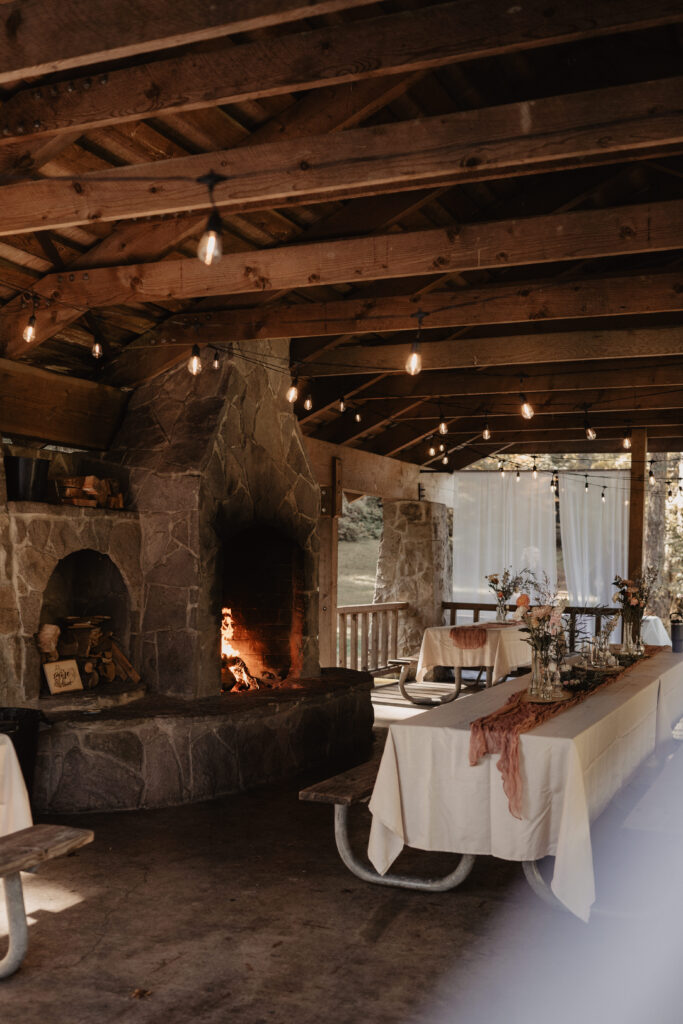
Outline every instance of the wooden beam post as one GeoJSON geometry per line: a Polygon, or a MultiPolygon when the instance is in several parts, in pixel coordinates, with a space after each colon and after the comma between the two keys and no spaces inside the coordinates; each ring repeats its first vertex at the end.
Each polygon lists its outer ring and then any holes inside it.
{"type": "Polygon", "coordinates": [[[319,523],[320,551],[319,576],[319,657],[322,668],[336,666],[338,565],[338,518],[342,510],[342,460],[334,456],[331,460],[331,483],[321,488],[322,495],[321,512],[319,523]]]}
{"type": "Polygon", "coordinates": [[[630,578],[642,569],[645,519],[645,473],[648,445],[648,439],[647,428],[637,428],[632,432],[629,520],[628,551],[628,574],[630,578]]]}

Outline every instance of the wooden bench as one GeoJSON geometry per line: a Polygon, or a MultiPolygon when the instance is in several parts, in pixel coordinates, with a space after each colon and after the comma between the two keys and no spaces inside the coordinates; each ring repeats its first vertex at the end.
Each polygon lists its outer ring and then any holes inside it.
{"type": "Polygon", "coordinates": [[[68,854],[94,840],[94,833],[89,830],[51,825],[37,825],[0,837],[0,876],[4,882],[9,930],[9,945],[6,955],[0,962],[0,978],[8,977],[20,967],[26,953],[28,944],[28,931],[20,872],[34,869],[44,862],[68,854]]]}
{"type": "Polygon", "coordinates": [[[381,875],[357,857],[351,848],[348,832],[348,819],[350,806],[369,802],[372,793],[383,751],[383,741],[376,742],[373,756],[365,763],[301,790],[299,794],[299,800],[334,805],[334,826],[336,846],[342,861],[351,872],[363,880],[375,884],[386,885],[423,891],[442,892],[456,887],[470,874],[476,857],[463,854],[455,870],[441,878],[433,879],[388,873],[381,875]]]}

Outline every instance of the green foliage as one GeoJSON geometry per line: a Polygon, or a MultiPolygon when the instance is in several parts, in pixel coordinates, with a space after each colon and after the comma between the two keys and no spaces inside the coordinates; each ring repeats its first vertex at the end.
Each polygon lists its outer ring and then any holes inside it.
{"type": "Polygon", "coordinates": [[[379,538],[382,531],[383,515],[381,498],[366,496],[352,503],[348,503],[344,497],[342,516],[339,520],[339,540],[350,542],[373,538],[379,538]]]}

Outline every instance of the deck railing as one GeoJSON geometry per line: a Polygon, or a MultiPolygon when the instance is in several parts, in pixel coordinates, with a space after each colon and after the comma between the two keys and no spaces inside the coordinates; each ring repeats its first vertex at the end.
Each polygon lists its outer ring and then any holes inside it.
{"type": "Polygon", "coordinates": [[[337,646],[339,666],[376,672],[387,668],[389,660],[397,658],[398,628],[399,611],[408,607],[406,602],[338,606],[337,646]]]}
{"type": "MultiPolygon", "coordinates": [[[[603,618],[608,618],[614,615],[618,609],[611,607],[589,607],[567,606],[563,613],[569,617],[569,650],[575,650],[577,635],[577,618],[589,617],[593,619],[592,636],[596,635],[601,630],[603,618]]],[[[482,611],[496,611],[497,605],[493,603],[443,602],[442,606],[448,617],[450,626],[457,625],[457,612],[462,611],[471,611],[473,615],[473,621],[478,622],[482,611]]],[[[507,608],[513,612],[516,606],[510,603],[507,608]]]]}

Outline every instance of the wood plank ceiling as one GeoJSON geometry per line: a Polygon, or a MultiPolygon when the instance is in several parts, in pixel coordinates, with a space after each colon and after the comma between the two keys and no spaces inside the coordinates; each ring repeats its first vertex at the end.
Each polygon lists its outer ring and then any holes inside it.
{"type": "Polygon", "coordinates": [[[290,373],[299,379],[301,428],[314,437],[441,469],[427,451],[439,419],[448,423],[449,469],[463,468],[485,455],[618,450],[626,430],[647,426],[650,451],[683,451],[683,7],[678,0],[584,0],[568,7],[494,0],[429,3],[422,0],[222,0],[207,6],[184,0],[91,0],[86,24],[73,0],[10,0],[0,10],[0,208],[0,430],[95,447],[104,444],[122,411],[121,394],[187,357],[192,344],[249,349],[255,339],[292,337],[290,373]],[[223,220],[223,259],[207,269],[194,256],[209,211],[208,190],[198,179],[212,170],[226,177],[213,192],[223,220]],[[79,384],[79,422],[63,429],[55,423],[55,401],[66,375],[79,384]],[[419,327],[424,371],[408,377],[403,366],[419,327]],[[521,392],[534,404],[533,420],[520,417],[521,392]],[[36,337],[28,344],[21,334],[35,311],[36,337]],[[34,400],[24,407],[13,390],[17,381],[34,400]],[[95,339],[105,347],[101,361],[90,355],[95,339]],[[599,439],[586,441],[587,418],[599,439]]]}

